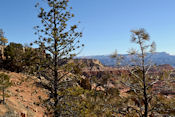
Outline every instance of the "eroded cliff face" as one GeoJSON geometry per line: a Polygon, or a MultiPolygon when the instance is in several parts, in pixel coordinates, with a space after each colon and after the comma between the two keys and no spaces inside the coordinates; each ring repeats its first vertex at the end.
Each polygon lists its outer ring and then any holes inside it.
{"type": "MultiPolygon", "coordinates": [[[[98,78],[99,78],[106,74],[110,74],[111,76],[116,77],[116,78],[121,76],[123,74],[129,74],[128,67],[128,66],[115,67],[111,67],[105,66],[99,61],[95,59],[79,59],[75,60],[77,62],[75,63],[80,63],[84,65],[83,70],[82,68],[83,72],[83,75],[87,76],[85,77],[96,76],[98,78]]],[[[171,65],[167,64],[164,65],[152,66],[149,71],[151,73],[155,73],[159,74],[163,72],[167,72],[175,70],[174,69],[171,65]]],[[[130,67],[132,70],[133,65],[132,67],[130,67]]]]}
{"type": "MultiPolygon", "coordinates": [[[[113,82],[120,81],[122,77],[124,77],[128,75],[130,76],[131,75],[129,71],[128,72],[128,67],[117,67],[119,68],[112,67],[108,67],[101,64],[98,60],[92,59],[85,59],[81,60],[76,60],[80,62],[81,63],[85,64],[85,65],[83,69],[83,75],[87,78],[92,78],[94,77],[98,79],[102,79],[108,77],[109,83],[109,84],[113,82]]],[[[149,71],[150,76],[151,75],[164,77],[164,80],[158,81],[155,84],[153,89],[156,93],[160,93],[166,95],[175,95],[175,92],[169,87],[165,87],[166,79],[169,77],[164,74],[170,74],[171,77],[175,77],[175,71],[173,67],[170,65],[166,64],[164,65],[152,66],[149,71]]],[[[121,92],[123,92],[125,90],[125,92],[130,89],[128,89],[124,86],[119,84],[120,85],[117,85],[121,92]]],[[[173,86],[174,82],[169,83],[173,86]]],[[[133,66],[132,66],[131,69],[135,67],[133,66]]],[[[168,86],[170,86],[169,84],[168,86]]]]}
{"type": "Polygon", "coordinates": [[[100,78],[104,76],[105,75],[109,74],[114,77],[117,76],[121,76],[122,73],[126,73],[126,70],[121,68],[116,68],[105,66],[98,60],[94,59],[77,59],[70,61],[73,62],[77,64],[82,65],[82,69],[83,75],[89,78],[89,77],[94,76],[98,78],[100,78]]]}
{"type": "Polygon", "coordinates": [[[84,71],[88,70],[95,71],[104,70],[105,68],[105,67],[99,60],[93,59],[73,59],[75,60],[71,60],[70,62],[74,62],[76,64],[82,65],[82,70],[84,71]]]}

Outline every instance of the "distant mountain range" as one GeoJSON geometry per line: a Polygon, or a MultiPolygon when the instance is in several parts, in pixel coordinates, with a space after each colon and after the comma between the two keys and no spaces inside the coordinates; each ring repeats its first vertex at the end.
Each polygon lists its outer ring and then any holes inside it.
{"type": "MultiPolygon", "coordinates": [[[[152,54],[148,53],[147,56],[148,57],[150,58],[148,59],[147,60],[148,63],[148,60],[151,60],[152,64],[160,65],[167,64],[171,65],[171,66],[175,67],[175,56],[173,55],[171,55],[165,52],[158,52],[154,53],[151,57],[149,56],[152,54]]],[[[115,66],[117,61],[115,61],[117,60],[113,58],[112,59],[110,55],[97,55],[93,56],[82,56],[77,58],[92,59],[96,59],[100,61],[103,65],[108,66],[115,66]]],[[[118,56],[123,56],[124,58],[124,59],[121,63],[121,65],[124,65],[122,66],[130,64],[131,62],[130,63],[131,57],[127,54],[121,54],[118,56]]]]}

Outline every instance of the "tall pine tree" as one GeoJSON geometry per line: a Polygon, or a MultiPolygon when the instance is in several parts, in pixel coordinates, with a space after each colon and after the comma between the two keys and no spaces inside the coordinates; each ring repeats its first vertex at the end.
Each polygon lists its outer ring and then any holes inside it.
{"type": "Polygon", "coordinates": [[[77,30],[77,25],[71,25],[70,20],[75,16],[69,11],[73,8],[69,7],[68,6],[68,0],[46,0],[45,2],[48,6],[49,7],[45,8],[40,7],[39,3],[36,4],[36,7],[41,10],[38,16],[38,17],[41,21],[41,26],[35,26],[36,32],[35,34],[39,35],[39,39],[34,42],[39,45],[41,48],[41,44],[43,50],[41,54],[45,55],[47,53],[51,55],[51,59],[50,57],[48,60],[46,56],[42,56],[41,60],[43,61],[38,64],[39,75],[44,79],[44,83],[43,81],[41,85],[49,91],[49,96],[48,101],[50,106],[50,110],[53,111],[54,116],[56,117],[60,116],[59,102],[61,98],[58,94],[58,92],[60,89],[62,82],[61,84],[62,79],[66,77],[69,74],[63,70],[62,67],[66,62],[74,56],[73,51],[82,46],[84,46],[79,44],[79,38],[82,37],[82,33],[78,31],[77,30]]]}

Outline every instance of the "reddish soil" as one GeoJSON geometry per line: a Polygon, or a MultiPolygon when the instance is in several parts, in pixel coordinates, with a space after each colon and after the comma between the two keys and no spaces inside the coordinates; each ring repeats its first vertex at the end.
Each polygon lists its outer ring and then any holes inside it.
{"type": "MultiPolygon", "coordinates": [[[[11,87],[6,90],[6,91],[9,96],[10,97],[6,98],[6,105],[0,105],[0,115],[3,115],[10,111],[11,112],[18,116],[33,117],[43,117],[44,115],[45,110],[44,106],[42,106],[40,102],[40,98],[44,99],[47,98],[46,91],[40,88],[36,87],[35,83],[40,81],[35,77],[28,76],[18,73],[8,72],[7,74],[10,76],[12,84],[13,84],[11,87]]],[[[3,98],[1,97],[0,97],[1,100],[3,98]]]]}

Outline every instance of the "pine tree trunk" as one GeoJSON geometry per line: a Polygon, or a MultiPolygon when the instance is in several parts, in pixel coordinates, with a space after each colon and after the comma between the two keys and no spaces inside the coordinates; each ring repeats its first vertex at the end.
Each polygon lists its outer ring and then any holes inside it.
{"type": "MultiPolygon", "coordinates": [[[[145,105],[144,117],[148,117],[148,105],[147,92],[146,86],[145,82],[146,84],[145,79],[145,75],[144,76],[144,82],[143,80],[144,84],[144,107],[145,105]]],[[[145,74],[145,70],[144,72],[143,70],[144,74],[145,74]]]]}
{"type": "Polygon", "coordinates": [[[3,104],[5,104],[5,93],[4,89],[5,91],[4,87],[2,88],[3,92],[3,104]]]}
{"type": "Polygon", "coordinates": [[[145,109],[144,113],[144,117],[147,117],[148,115],[148,104],[147,93],[146,80],[145,68],[144,64],[145,64],[144,58],[142,58],[142,63],[143,61],[142,68],[142,73],[143,77],[142,75],[143,79],[143,84],[144,88],[143,89],[144,103],[145,109]]]}
{"type": "Polygon", "coordinates": [[[145,65],[144,55],[142,54],[143,57],[142,60],[143,63],[142,64],[143,70],[142,68],[143,76],[143,82],[144,90],[143,88],[144,98],[144,107],[145,105],[144,117],[147,117],[148,115],[148,105],[147,92],[146,79],[145,68],[144,63],[145,65]]]}
{"type": "MultiPolygon", "coordinates": [[[[58,44],[57,39],[57,32],[58,31],[54,30],[54,41],[55,39],[54,46],[54,51],[55,49],[54,58],[54,115],[55,117],[59,117],[60,115],[58,111],[58,91],[57,93],[58,89],[58,85],[57,87],[58,81],[58,56],[57,51],[58,53],[57,46],[57,42],[58,44]]],[[[54,27],[56,30],[57,26],[55,12],[55,8],[53,5],[54,13],[54,27]]]]}
{"type": "Polygon", "coordinates": [[[140,49],[141,49],[142,63],[142,76],[143,86],[143,90],[144,104],[145,108],[144,113],[144,117],[148,117],[148,105],[147,92],[146,76],[145,65],[145,60],[144,49],[141,41],[140,40],[139,38],[140,49]]]}

